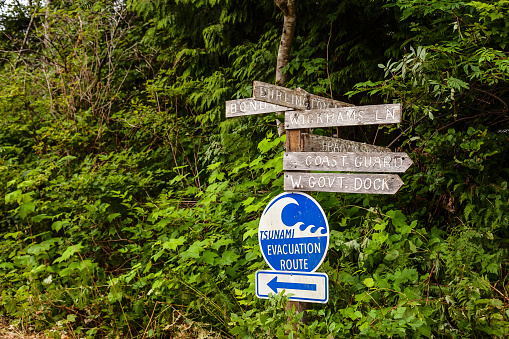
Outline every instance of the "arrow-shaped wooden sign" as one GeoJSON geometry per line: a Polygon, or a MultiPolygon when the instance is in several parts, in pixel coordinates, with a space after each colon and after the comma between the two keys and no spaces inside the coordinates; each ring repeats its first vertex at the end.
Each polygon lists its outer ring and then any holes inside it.
{"type": "Polygon", "coordinates": [[[307,133],[301,133],[302,143],[301,142],[303,152],[311,152],[315,151],[324,152],[391,152],[390,148],[343,139],[316,135],[307,133]]]}
{"type": "Polygon", "coordinates": [[[299,110],[320,109],[324,109],[332,107],[349,107],[354,105],[343,102],[311,94],[302,89],[291,89],[266,83],[258,81],[253,81],[253,95],[254,99],[299,110]]]}
{"type": "Polygon", "coordinates": [[[304,111],[294,111],[285,113],[285,129],[296,129],[341,126],[351,126],[377,124],[388,124],[401,122],[401,104],[385,104],[381,105],[359,106],[310,110],[304,111]]]}
{"type": "Polygon", "coordinates": [[[359,153],[347,152],[286,152],[283,158],[283,170],[325,171],[360,172],[402,173],[404,173],[413,163],[409,156],[403,152],[369,153],[357,152],[359,153]]]}
{"type": "Polygon", "coordinates": [[[292,108],[277,105],[269,103],[263,101],[259,101],[252,98],[245,99],[241,99],[237,100],[226,101],[226,118],[248,115],[262,114],[265,113],[280,112],[292,110],[292,108]]]}
{"type": "Polygon", "coordinates": [[[395,194],[404,183],[397,174],[370,174],[330,173],[315,173],[293,172],[285,172],[284,177],[284,187],[285,191],[312,191],[329,192],[352,193],[383,194],[395,194]]]}

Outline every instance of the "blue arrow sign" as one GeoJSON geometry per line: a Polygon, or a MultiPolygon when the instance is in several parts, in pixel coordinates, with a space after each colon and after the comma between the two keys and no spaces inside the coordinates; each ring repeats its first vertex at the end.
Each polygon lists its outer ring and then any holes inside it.
{"type": "Polygon", "coordinates": [[[257,297],[266,299],[275,294],[284,292],[292,301],[302,301],[318,303],[327,303],[328,299],[328,274],[315,272],[314,273],[281,271],[266,271],[260,271],[256,272],[255,284],[257,297]]]}
{"type": "Polygon", "coordinates": [[[303,290],[316,291],[316,284],[293,283],[289,282],[278,282],[277,280],[277,276],[271,280],[267,285],[269,287],[277,294],[278,293],[277,289],[286,289],[303,290]]]}

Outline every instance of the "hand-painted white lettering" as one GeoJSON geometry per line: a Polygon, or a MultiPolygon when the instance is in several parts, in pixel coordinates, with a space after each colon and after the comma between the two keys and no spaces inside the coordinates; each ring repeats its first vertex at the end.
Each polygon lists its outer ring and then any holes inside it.
{"type": "Polygon", "coordinates": [[[230,107],[230,110],[232,114],[236,113],[237,111],[237,107],[236,103],[232,103],[230,107]]]}
{"type": "Polygon", "coordinates": [[[298,124],[298,119],[300,116],[295,115],[297,114],[293,114],[289,116],[291,117],[290,118],[291,124],[298,124]]]}
{"type": "Polygon", "coordinates": [[[362,165],[362,157],[359,156],[355,158],[354,162],[356,167],[361,167],[362,165]]]}
{"type": "Polygon", "coordinates": [[[288,100],[287,95],[286,91],[285,93],[284,91],[284,100],[286,103],[290,103],[288,100]]]}
{"type": "Polygon", "coordinates": [[[373,186],[374,190],[380,190],[381,188],[379,184],[377,188],[377,182],[379,182],[382,180],[378,178],[373,181],[373,186]]]}
{"type": "Polygon", "coordinates": [[[307,116],[307,120],[308,124],[312,124],[313,122],[313,116],[312,114],[308,114],[307,116]]]}
{"type": "Polygon", "coordinates": [[[354,181],[354,189],[357,190],[361,189],[362,187],[362,179],[356,177],[354,181]]]}
{"type": "Polygon", "coordinates": [[[321,176],[323,177],[319,177],[318,182],[318,186],[320,187],[324,187],[325,185],[325,177],[321,176]]]}
{"type": "Polygon", "coordinates": [[[362,110],[358,111],[358,116],[357,120],[360,121],[364,120],[363,119],[363,114],[366,113],[362,110]]]}
{"type": "Polygon", "coordinates": [[[383,179],[382,182],[382,190],[384,190],[384,185],[387,189],[388,191],[389,189],[389,185],[388,187],[387,179],[383,179]]]}
{"type": "Polygon", "coordinates": [[[295,188],[300,188],[301,177],[300,175],[298,181],[294,181],[293,178],[293,176],[290,176],[291,182],[292,182],[292,186],[295,190],[295,188]]]}
{"type": "Polygon", "coordinates": [[[295,104],[299,106],[302,106],[303,102],[302,97],[300,96],[296,96],[295,99],[295,104]]]}
{"type": "Polygon", "coordinates": [[[347,112],[347,119],[350,120],[355,120],[356,115],[356,111],[353,109],[348,111],[347,112]]]}
{"type": "Polygon", "coordinates": [[[387,108],[386,115],[386,119],[394,119],[395,117],[395,111],[393,107],[393,109],[389,108],[387,108]]]}
{"type": "Polygon", "coordinates": [[[340,180],[339,183],[339,188],[343,188],[343,181],[344,177],[336,177],[340,180]]]}
{"type": "Polygon", "coordinates": [[[309,178],[308,183],[309,187],[313,188],[314,186],[315,188],[316,181],[314,177],[312,176],[310,177],[309,178]]]}
{"type": "Polygon", "coordinates": [[[364,181],[363,188],[369,190],[371,188],[372,182],[370,178],[366,178],[364,181]]]}
{"type": "Polygon", "coordinates": [[[394,158],[394,167],[399,168],[403,166],[403,159],[400,157],[396,158],[394,158]],[[397,160],[399,159],[399,166],[397,160]]]}

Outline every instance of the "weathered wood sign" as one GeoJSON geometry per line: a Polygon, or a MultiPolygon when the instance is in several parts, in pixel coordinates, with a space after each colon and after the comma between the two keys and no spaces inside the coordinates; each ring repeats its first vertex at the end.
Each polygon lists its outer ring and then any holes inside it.
{"type": "Polygon", "coordinates": [[[269,103],[263,101],[259,101],[252,98],[245,99],[241,99],[237,100],[226,101],[226,118],[248,115],[263,114],[263,113],[282,112],[292,110],[291,108],[277,105],[269,103]]]}
{"type": "Polygon", "coordinates": [[[363,143],[344,139],[322,136],[306,133],[301,133],[302,143],[302,152],[309,152],[317,151],[322,152],[392,152],[389,148],[380,146],[363,143]]]}
{"type": "Polygon", "coordinates": [[[285,191],[312,191],[329,192],[352,193],[375,194],[395,194],[403,184],[399,176],[395,174],[377,174],[325,173],[284,172],[284,187],[285,191]]]}
{"type": "Polygon", "coordinates": [[[291,89],[266,83],[258,81],[253,81],[253,95],[254,99],[299,110],[320,109],[324,109],[334,107],[349,107],[354,105],[343,102],[311,94],[302,89],[291,89]]]}
{"type": "Polygon", "coordinates": [[[407,154],[403,152],[371,153],[334,152],[286,152],[283,158],[283,170],[326,171],[361,172],[402,173],[406,171],[413,163],[407,154]]]}
{"type": "Polygon", "coordinates": [[[285,129],[296,129],[341,126],[351,126],[377,124],[388,124],[401,122],[401,104],[386,104],[382,105],[359,106],[323,109],[314,109],[306,111],[293,111],[285,113],[285,129]]]}

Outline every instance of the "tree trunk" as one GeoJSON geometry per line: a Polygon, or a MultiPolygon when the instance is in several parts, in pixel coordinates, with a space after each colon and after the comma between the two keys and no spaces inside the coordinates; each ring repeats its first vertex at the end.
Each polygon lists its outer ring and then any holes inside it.
{"type": "Polygon", "coordinates": [[[276,80],[275,85],[284,86],[287,81],[287,73],[283,74],[283,68],[288,65],[290,58],[290,53],[295,32],[296,22],[296,7],[295,0],[274,0],[277,6],[280,8],[284,15],[283,29],[278,54],[276,72],[276,80]]]}
{"type": "MultiPolygon", "coordinates": [[[[278,53],[276,71],[276,78],[275,85],[284,86],[287,81],[287,73],[283,74],[283,68],[288,65],[290,58],[290,53],[295,32],[296,22],[296,7],[295,0],[274,0],[276,4],[281,10],[284,16],[283,29],[280,43],[278,53]]],[[[286,133],[284,126],[279,120],[276,120],[278,128],[278,133],[280,137],[286,133]]]]}

